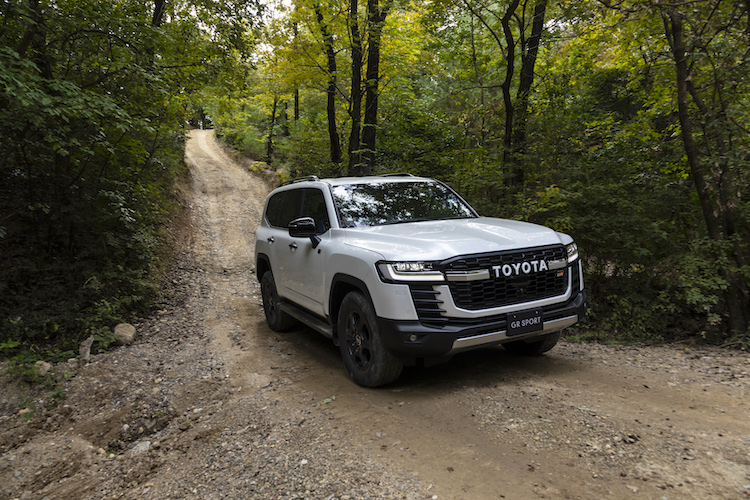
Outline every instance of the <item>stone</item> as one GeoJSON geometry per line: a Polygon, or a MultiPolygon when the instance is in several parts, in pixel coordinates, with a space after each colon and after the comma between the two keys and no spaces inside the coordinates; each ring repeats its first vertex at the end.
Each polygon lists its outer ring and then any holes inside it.
{"type": "Polygon", "coordinates": [[[38,361],[35,363],[35,367],[39,375],[44,376],[48,375],[54,366],[50,363],[45,361],[38,361]]]}
{"type": "Polygon", "coordinates": [[[136,335],[136,330],[134,326],[128,323],[121,323],[116,326],[114,332],[115,337],[118,344],[123,345],[129,345],[133,343],[136,335]]]}
{"type": "Polygon", "coordinates": [[[90,353],[92,345],[94,340],[94,336],[90,336],[84,341],[82,343],[79,348],[79,352],[80,356],[79,363],[83,364],[87,363],[90,359],[90,353]]]}
{"type": "Polygon", "coordinates": [[[130,455],[135,456],[142,454],[150,450],[151,445],[151,441],[142,441],[135,445],[132,449],[130,455]]]}

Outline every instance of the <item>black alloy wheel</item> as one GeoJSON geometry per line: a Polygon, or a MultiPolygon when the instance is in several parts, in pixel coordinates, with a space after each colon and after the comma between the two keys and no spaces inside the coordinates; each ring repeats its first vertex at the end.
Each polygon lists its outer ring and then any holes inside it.
{"type": "Polygon", "coordinates": [[[358,292],[351,292],[343,299],[338,318],[339,344],[345,365],[352,378],[357,384],[367,387],[375,387],[389,383],[397,379],[401,372],[403,365],[400,360],[387,350],[382,343],[374,310],[369,300],[358,292]]]}

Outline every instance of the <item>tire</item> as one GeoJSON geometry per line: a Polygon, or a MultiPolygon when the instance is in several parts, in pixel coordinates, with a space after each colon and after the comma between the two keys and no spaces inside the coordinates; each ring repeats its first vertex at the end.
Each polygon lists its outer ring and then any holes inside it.
{"type": "Polygon", "coordinates": [[[273,276],[271,271],[266,271],[263,275],[261,281],[261,291],[262,299],[266,320],[270,328],[275,331],[280,332],[286,331],[293,327],[296,323],[295,319],[284,312],[279,307],[280,301],[273,276]]]}
{"type": "Polygon", "coordinates": [[[351,292],[343,299],[338,316],[338,329],[339,345],[345,366],[354,382],[365,387],[377,387],[395,381],[401,373],[403,365],[401,361],[386,349],[382,342],[373,306],[368,299],[358,292],[351,292]]]}
{"type": "Polygon", "coordinates": [[[528,356],[535,356],[546,352],[553,348],[559,340],[561,332],[560,331],[548,334],[541,337],[536,341],[528,342],[520,340],[502,344],[507,351],[513,354],[528,356]]]}

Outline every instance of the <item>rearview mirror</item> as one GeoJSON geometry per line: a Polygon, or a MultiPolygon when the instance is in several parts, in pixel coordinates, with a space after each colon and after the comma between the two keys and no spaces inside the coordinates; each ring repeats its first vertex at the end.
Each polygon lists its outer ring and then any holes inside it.
{"type": "Polygon", "coordinates": [[[311,240],[313,248],[317,248],[317,247],[321,240],[317,235],[317,226],[315,220],[311,217],[301,217],[290,222],[288,226],[289,234],[292,237],[304,238],[309,237],[311,240]]]}

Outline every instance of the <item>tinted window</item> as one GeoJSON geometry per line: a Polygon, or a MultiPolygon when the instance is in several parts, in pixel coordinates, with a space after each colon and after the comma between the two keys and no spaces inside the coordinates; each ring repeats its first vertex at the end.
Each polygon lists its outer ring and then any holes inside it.
{"type": "Polygon", "coordinates": [[[280,192],[270,198],[266,212],[266,217],[270,225],[283,228],[287,228],[290,222],[300,217],[313,217],[316,222],[319,234],[325,232],[330,226],[326,208],[324,195],[320,190],[312,188],[304,188],[280,192]]]}
{"type": "Polygon", "coordinates": [[[291,190],[278,193],[271,197],[268,203],[266,211],[266,217],[270,225],[277,227],[287,228],[289,223],[293,220],[299,217],[300,208],[302,200],[302,194],[301,190],[291,190]]]}
{"type": "Polygon", "coordinates": [[[302,208],[299,216],[309,217],[313,217],[316,223],[318,233],[323,233],[330,228],[329,218],[328,218],[324,195],[320,190],[314,189],[304,189],[302,208]]]}
{"type": "Polygon", "coordinates": [[[453,218],[471,218],[476,216],[473,210],[454,193],[440,183],[429,182],[415,182],[411,183],[386,183],[356,184],[337,186],[333,188],[334,201],[343,227],[369,226],[398,223],[453,218]]]}

